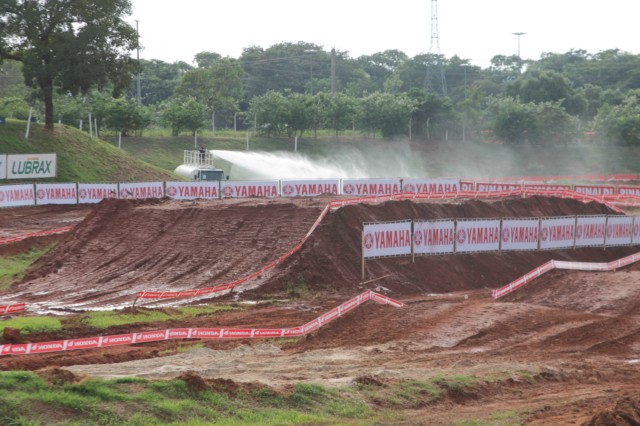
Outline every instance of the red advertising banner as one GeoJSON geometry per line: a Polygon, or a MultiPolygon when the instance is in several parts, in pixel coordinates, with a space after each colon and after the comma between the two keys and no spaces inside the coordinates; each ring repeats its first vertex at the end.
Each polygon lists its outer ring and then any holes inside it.
{"type": "Polygon", "coordinates": [[[516,183],[506,183],[484,182],[476,182],[475,187],[476,192],[490,192],[509,191],[522,189],[522,184],[516,183]]]}
{"type": "Polygon", "coordinates": [[[38,183],[36,186],[36,205],[59,204],[78,204],[77,187],[76,183],[38,183]]]}
{"type": "Polygon", "coordinates": [[[501,229],[501,250],[534,250],[538,249],[539,240],[538,236],[539,226],[539,218],[519,218],[517,219],[503,219],[501,229]]]}
{"type": "Polygon", "coordinates": [[[239,329],[233,328],[189,328],[157,330],[115,335],[33,343],[0,345],[0,356],[42,353],[132,344],[175,339],[234,339],[257,338],[276,338],[305,335],[342,316],[368,300],[398,308],[403,307],[403,303],[380,294],[368,290],[363,293],[345,302],[319,317],[304,325],[290,328],[272,329],[250,328],[239,329]]]}
{"type": "Polygon", "coordinates": [[[413,240],[414,254],[418,255],[429,254],[453,254],[455,243],[455,219],[447,220],[423,221],[414,221],[413,240]]]}
{"type": "Polygon", "coordinates": [[[456,253],[471,252],[496,251],[500,249],[500,219],[479,219],[475,220],[458,220],[456,231],[456,253]]]}
{"type": "Polygon", "coordinates": [[[92,184],[78,183],[78,203],[98,203],[104,199],[118,198],[118,184],[114,183],[96,184],[92,184]]]}
{"type": "Polygon", "coordinates": [[[525,184],[524,187],[525,190],[548,191],[572,191],[571,185],[564,185],[544,184],[525,184]]]}
{"type": "Polygon", "coordinates": [[[340,179],[315,179],[311,180],[281,180],[281,193],[283,197],[290,197],[330,195],[339,195],[340,179]]]}

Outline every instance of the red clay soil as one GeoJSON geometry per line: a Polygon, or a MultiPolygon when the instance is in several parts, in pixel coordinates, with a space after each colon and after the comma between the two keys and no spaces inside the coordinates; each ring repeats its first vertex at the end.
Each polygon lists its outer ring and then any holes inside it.
{"type": "MultiPolygon", "coordinates": [[[[498,302],[491,299],[489,292],[550,259],[608,261],[636,252],[632,247],[438,256],[367,261],[367,280],[389,276],[362,286],[360,248],[362,222],[407,219],[509,217],[609,214],[613,213],[600,204],[538,198],[436,203],[403,201],[344,207],[331,212],[297,253],[280,266],[231,295],[197,301],[228,304],[248,300],[290,299],[285,302],[238,306],[239,310],[183,320],[122,326],[98,331],[79,324],[60,332],[28,335],[29,342],[179,327],[284,327],[300,325],[368,287],[406,302],[400,309],[368,303],[310,336],[281,343],[274,341],[204,342],[204,347],[183,354],[180,350],[196,342],[174,341],[61,353],[0,358],[0,370],[64,367],[78,375],[112,377],[133,375],[160,378],[183,376],[201,386],[193,371],[204,380],[259,384],[281,389],[298,382],[315,382],[330,386],[357,383],[381,383],[458,375],[508,378],[498,384],[485,384],[461,394],[452,393],[437,403],[416,402],[403,407],[404,424],[438,424],[482,420],[491,424],[500,413],[515,412],[522,424],[550,424],[631,425],[640,414],[640,265],[606,273],[553,271],[498,302]]],[[[111,200],[100,204],[33,269],[26,280],[0,295],[0,301],[24,302],[42,309],[82,309],[130,303],[131,295],[140,290],[174,290],[204,287],[246,276],[290,249],[304,236],[328,200],[324,199],[280,200],[215,201],[135,201],[111,200]]],[[[4,223],[9,210],[0,210],[0,223],[4,223]]]]}

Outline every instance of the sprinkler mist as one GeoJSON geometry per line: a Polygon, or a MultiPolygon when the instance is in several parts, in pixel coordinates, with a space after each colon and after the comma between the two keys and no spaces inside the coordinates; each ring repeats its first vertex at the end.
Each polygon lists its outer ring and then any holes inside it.
{"type": "Polygon", "coordinates": [[[298,153],[280,152],[262,152],[240,151],[212,150],[214,156],[229,164],[229,174],[233,180],[250,179],[304,179],[343,178],[347,177],[362,178],[370,176],[357,163],[352,161],[348,165],[339,164],[333,159],[312,159],[298,153]]]}

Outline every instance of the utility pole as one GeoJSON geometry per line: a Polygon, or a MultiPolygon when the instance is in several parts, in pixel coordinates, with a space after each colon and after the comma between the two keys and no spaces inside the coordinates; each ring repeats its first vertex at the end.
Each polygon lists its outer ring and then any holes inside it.
{"type": "MultiPolygon", "coordinates": [[[[140,70],[137,75],[136,82],[136,91],[137,99],[138,103],[141,103],[141,89],[140,74],[140,70]]],[[[139,39],[139,35],[138,20],[135,20],[136,24],[137,46],[137,60],[139,66],[140,64],[140,56],[139,39]]]]}

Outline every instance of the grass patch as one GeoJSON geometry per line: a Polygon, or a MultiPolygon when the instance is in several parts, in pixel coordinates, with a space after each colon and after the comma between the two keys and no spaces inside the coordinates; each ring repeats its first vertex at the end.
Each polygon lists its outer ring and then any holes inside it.
{"type": "Polygon", "coordinates": [[[106,328],[121,325],[138,323],[161,322],[171,320],[182,319],[200,316],[206,316],[215,314],[219,312],[223,312],[240,309],[232,306],[198,306],[196,307],[185,307],[168,310],[155,310],[142,308],[128,309],[117,311],[96,311],[85,314],[81,319],[83,323],[91,327],[98,328],[106,328]]]}
{"type": "Polygon", "coordinates": [[[292,297],[301,297],[306,296],[309,292],[308,284],[304,278],[300,273],[295,280],[289,280],[286,287],[287,293],[292,297]]]}
{"type": "Polygon", "coordinates": [[[17,317],[4,320],[0,322],[0,335],[6,327],[20,329],[23,336],[31,333],[44,332],[50,332],[62,330],[62,324],[59,318],[43,316],[37,317],[17,317]]]}
{"type": "Polygon", "coordinates": [[[12,256],[8,256],[0,257],[0,291],[9,289],[12,284],[22,279],[30,266],[46,253],[54,247],[54,244],[45,248],[40,249],[36,248],[30,248],[28,252],[22,253],[12,256]]]}

